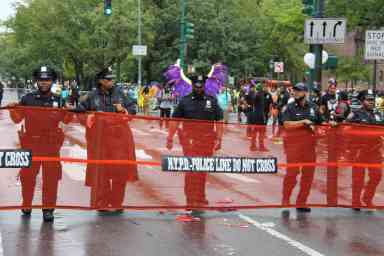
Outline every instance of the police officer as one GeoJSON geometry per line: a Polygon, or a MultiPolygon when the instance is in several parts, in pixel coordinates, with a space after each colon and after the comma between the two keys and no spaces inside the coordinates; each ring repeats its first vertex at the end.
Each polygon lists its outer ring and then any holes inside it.
{"type": "Polygon", "coordinates": [[[4,86],[2,82],[0,82],[0,108],[2,104],[4,90],[4,86]]]}
{"type": "MultiPolygon", "coordinates": [[[[196,122],[187,120],[183,121],[180,130],[178,130],[179,122],[171,121],[167,141],[167,148],[172,150],[173,144],[173,138],[177,130],[180,142],[183,148],[184,155],[189,157],[200,156],[212,156],[216,150],[220,148],[223,128],[218,122],[223,120],[223,111],[219,106],[216,98],[206,95],[204,90],[205,85],[202,76],[196,76],[192,78],[193,90],[191,94],[183,98],[175,109],[173,114],[173,118],[200,120],[211,121],[209,122],[196,122]]],[[[191,208],[205,206],[208,204],[205,193],[206,173],[186,173],[185,178],[185,192],[187,204],[191,208]]]]}
{"type": "MultiPolygon", "coordinates": [[[[135,146],[133,136],[129,124],[129,119],[123,116],[105,115],[99,115],[97,114],[79,115],[79,119],[86,127],[87,150],[88,160],[129,160],[136,161],[135,146]]],[[[122,213],[126,185],[128,181],[133,182],[138,180],[137,165],[116,165],[88,164],[86,172],[86,185],[91,187],[91,206],[101,211],[113,211],[117,213],[122,213]]],[[[89,93],[76,110],[80,112],[90,111],[97,112],[105,112],[127,114],[136,114],[136,107],[133,101],[125,95],[123,91],[120,87],[116,87],[113,83],[114,76],[111,68],[107,68],[97,74],[97,89],[89,93]]]]}
{"type": "MultiPolygon", "coordinates": [[[[22,129],[19,133],[20,143],[23,149],[31,149],[34,156],[55,157],[60,157],[60,149],[64,140],[64,134],[61,128],[59,128],[59,123],[65,121],[65,112],[61,111],[44,111],[36,109],[14,109],[9,112],[14,123],[19,123],[24,120],[24,124],[22,129]]],[[[43,201],[43,206],[48,207],[43,209],[43,218],[45,222],[51,222],[55,219],[53,214],[57,199],[58,183],[62,175],[62,167],[60,162],[33,162],[31,168],[24,168],[20,170],[20,179],[22,187],[23,207],[25,207],[22,211],[25,216],[30,216],[32,211],[30,208],[32,204],[36,182],[36,177],[38,174],[42,165],[43,187],[42,185],[43,201]]],[[[53,83],[57,77],[56,73],[53,69],[43,66],[33,72],[33,76],[37,83],[38,90],[27,94],[23,96],[20,103],[12,103],[8,106],[13,107],[17,105],[52,108],[59,108],[63,107],[61,103],[60,98],[52,94],[51,89],[53,83]]]]}
{"type": "MultiPolygon", "coordinates": [[[[374,207],[373,200],[376,190],[376,189],[379,184],[382,177],[382,172],[381,168],[368,167],[369,181],[365,184],[365,167],[352,167],[352,203],[355,210],[359,210],[359,207],[362,206],[362,201],[369,207],[374,207]]],[[[366,135],[363,139],[355,135],[349,136],[351,144],[350,144],[352,156],[354,157],[354,161],[358,163],[370,163],[375,164],[382,163],[382,157],[381,153],[382,143],[381,137],[376,135],[370,136],[366,135]]],[[[383,120],[379,114],[375,112],[375,93],[371,90],[363,90],[358,94],[358,98],[361,102],[362,107],[348,115],[347,122],[373,125],[378,124],[383,124],[383,120]]]]}
{"type": "MultiPolygon", "coordinates": [[[[293,88],[295,101],[287,105],[286,109],[282,114],[282,119],[284,127],[287,131],[284,137],[284,146],[286,153],[288,164],[301,163],[312,163],[316,162],[316,153],[315,155],[316,139],[314,133],[314,125],[322,123],[321,122],[320,114],[316,105],[308,101],[308,89],[304,83],[298,83],[293,88]]],[[[283,188],[283,205],[289,205],[292,192],[297,182],[296,178],[301,172],[301,180],[300,189],[296,203],[298,211],[308,212],[312,209],[305,207],[314,177],[315,167],[288,167],[286,175],[284,179],[283,188]]]]}

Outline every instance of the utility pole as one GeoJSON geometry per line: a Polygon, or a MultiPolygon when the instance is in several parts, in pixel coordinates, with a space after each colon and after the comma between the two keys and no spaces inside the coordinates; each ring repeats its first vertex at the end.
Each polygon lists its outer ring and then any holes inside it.
{"type": "Polygon", "coordinates": [[[179,54],[180,64],[182,69],[185,69],[185,59],[187,43],[186,33],[186,20],[187,4],[187,0],[179,0],[181,1],[180,5],[181,7],[181,11],[180,30],[180,45],[179,54]]]}
{"type": "Polygon", "coordinates": [[[374,60],[373,73],[373,88],[372,88],[376,93],[377,81],[377,60],[374,60]]]}
{"type": "MultiPolygon", "coordinates": [[[[138,0],[138,44],[141,45],[142,45],[142,28],[141,11],[141,0],[138,0]]],[[[138,56],[138,86],[139,88],[142,84],[142,56],[138,56]]]]}

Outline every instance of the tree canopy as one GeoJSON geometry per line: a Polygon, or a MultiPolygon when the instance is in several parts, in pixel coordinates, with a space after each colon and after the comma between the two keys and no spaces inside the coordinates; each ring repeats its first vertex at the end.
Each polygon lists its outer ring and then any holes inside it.
{"type": "MultiPolygon", "coordinates": [[[[29,79],[33,69],[42,64],[48,64],[58,70],[63,79],[77,79],[83,86],[89,83],[97,72],[106,67],[113,65],[117,68],[122,80],[134,81],[137,76],[136,59],[131,53],[133,44],[137,44],[137,0],[113,0],[113,14],[109,18],[103,14],[103,0],[21,0],[15,5],[16,15],[2,23],[7,28],[0,38],[0,74],[4,77],[12,77],[23,80],[29,79]]],[[[188,0],[187,20],[195,25],[194,39],[188,41],[187,63],[195,66],[199,73],[208,73],[210,65],[214,62],[219,61],[226,63],[235,77],[264,76],[269,72],[269,61],[272,59],[286,62],[286,78],[296,80],[303,74],[304,68],[303,57],[308,48],[303,42],[303,26],[305,17],[302,13],[302,0],[236,0],[188,0]]],[[[148,46],[148,56],[143,58],[144,80],[161,80],[164,69],[178,59],[180,34],[180,0],[143,0],[143,43],[148,46]]],[[[352,0],[326,0],[326,16],[347,17],[350,30],[360,27],[379,27],[384,21],[384,6],[378,5],[377,0],[358,1],[352,0]]],[[[358,65],[359,60],[353,59],[354,66],[358,65]]],[[[349,61],[342,61],[341,64],[349,65],[349,61]]],[[[348,69],[342,66],[340,72],[348,69]]]]}

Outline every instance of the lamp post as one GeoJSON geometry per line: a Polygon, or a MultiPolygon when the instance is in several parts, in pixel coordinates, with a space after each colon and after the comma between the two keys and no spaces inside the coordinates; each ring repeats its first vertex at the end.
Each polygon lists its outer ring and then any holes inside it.
{"type": "MultiPolygon", "coordinates": [[[[142,45],[142,28],[141,11],[141,0],[138,0],[138,44],[141,45],[142,45]]],[[[138,56],[138,86],[139,88],[142,84],[142,56],[138,56]]]]}

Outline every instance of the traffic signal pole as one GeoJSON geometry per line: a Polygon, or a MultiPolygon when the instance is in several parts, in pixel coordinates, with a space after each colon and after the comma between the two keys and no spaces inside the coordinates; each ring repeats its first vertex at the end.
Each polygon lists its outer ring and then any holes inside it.
{"type": "Polygon", "coordinates": [[[186,24],[187,24],[186,20],[187,4],[187,0],[180,0],[181,2],[181,11],[180,30],[180,43],[179,56],[181,68],[185,69],[186,65],[185,64],[185,60],[187,43],[186,32],[186,24]]]}

